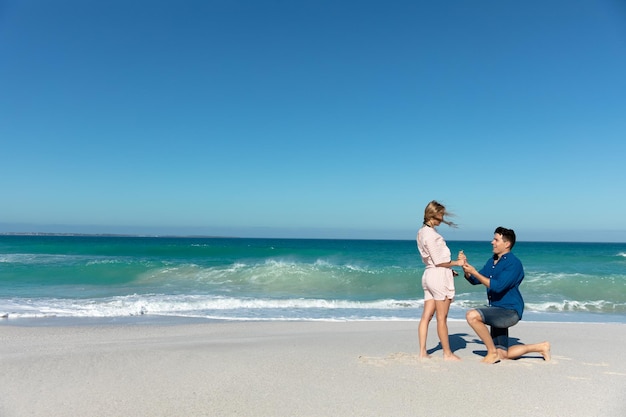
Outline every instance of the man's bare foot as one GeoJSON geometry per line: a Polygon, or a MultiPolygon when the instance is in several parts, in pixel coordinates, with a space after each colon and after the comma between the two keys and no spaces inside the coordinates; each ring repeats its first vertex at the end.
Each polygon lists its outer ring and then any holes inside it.
{"type": "Polygon", "coordinates": [[[485,357],[481,362],[489,364],[494,364],[500,362],[500,359],[498,354],[497,352],[495,353],[488,353],[485,357]]]}
{"type": "Polygon", "coordinates": [[[540,345],[542,345],[542,349],[540,353],[541,353],[545,361],[547,361],[551,360],[551,354],[550,350],[551,346],[549,342],[544,342],[540,345]]]}
{"type": "Polygon", "coordinates": [[[445,353],[444,356],[444,360],[447,361],[461,361],[461,358],[456,355],[453,353],[446,355],[445,353]]]}
{"type": "Polygon", "coordinates": [[[430,359],[430,355],[428,353],[424,352],[420,352],[419,357],[420,360],[430,359]]]}

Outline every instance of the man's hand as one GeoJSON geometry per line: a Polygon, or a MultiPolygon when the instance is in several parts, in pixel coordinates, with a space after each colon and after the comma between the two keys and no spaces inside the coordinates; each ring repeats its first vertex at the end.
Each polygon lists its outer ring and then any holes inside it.
{"type": "Polygon", "coordinates": [[[466,262],[462,267],[465,274],[468,275],[472,275],[477,274],[477,273],[476,269],[473,266],[466,262]]]}

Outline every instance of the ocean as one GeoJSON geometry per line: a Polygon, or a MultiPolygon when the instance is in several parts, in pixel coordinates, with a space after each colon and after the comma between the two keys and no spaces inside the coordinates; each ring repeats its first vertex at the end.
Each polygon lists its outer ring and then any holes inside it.
{"type": "MultiPolygon", "coordinates": [[[[0,322],[59,323],[89,319],[101,322],[176,319],[219,320],[280,320],[363,321],[419,320],[424,305],[420,279],[424,269],[414,240],[332,240],[87,236],[39,236],[3,235],[0,241],[0,322]]],[[[524,321],[584,322],[626,322],[626,243],[576,243],[518,242],[513,251],[523,262],[526,276],[521,288],[526,304],[524,321]]],[[[456,297],[451,307],[449,318],[463,320],[468,309],[486,304],[485,288],[466,283],[461,274],[456,280],[456,297]]],[[[470,263],[480,269],[491,255],[490,241],[447,241],[452,253],[464,250],[470,263]]]]}

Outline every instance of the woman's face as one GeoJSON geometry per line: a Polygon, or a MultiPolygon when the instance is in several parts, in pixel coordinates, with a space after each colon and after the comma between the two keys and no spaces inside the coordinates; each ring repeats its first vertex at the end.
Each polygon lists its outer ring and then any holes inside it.
{"type": "Polygon", "coordinates": [[[437,226],[441,224],[443,220],[443,213],[436,213],[434,217],[433,217],[431,221],[433,225],[437,226]]]}

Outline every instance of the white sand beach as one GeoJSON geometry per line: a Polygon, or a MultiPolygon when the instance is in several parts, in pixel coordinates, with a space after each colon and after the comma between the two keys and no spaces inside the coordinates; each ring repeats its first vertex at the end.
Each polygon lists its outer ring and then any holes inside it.
{"type": "Polygon", "coordinates": [[[548,362],[535,355],[491,365],[481,363],[484,347],[463,320],[449,322],[452,346],[462,362],[444,362],[438,349],[434,320],[430,327],[428,347],[433,350],[431,359],[423,361],[417,359],[417,322],[220,322],[174,325],[143,324],[47,327],[0,325],[0,375],[2,386],[0,417],[42,416],[51,417],[99,416],[427,416],[626,416],[626,365],[623,352],[626,341],[626,325],[523,322],[512,328],[510,336],[525,344],[548,340],[552,343],[552,360],[548,362]]]}

